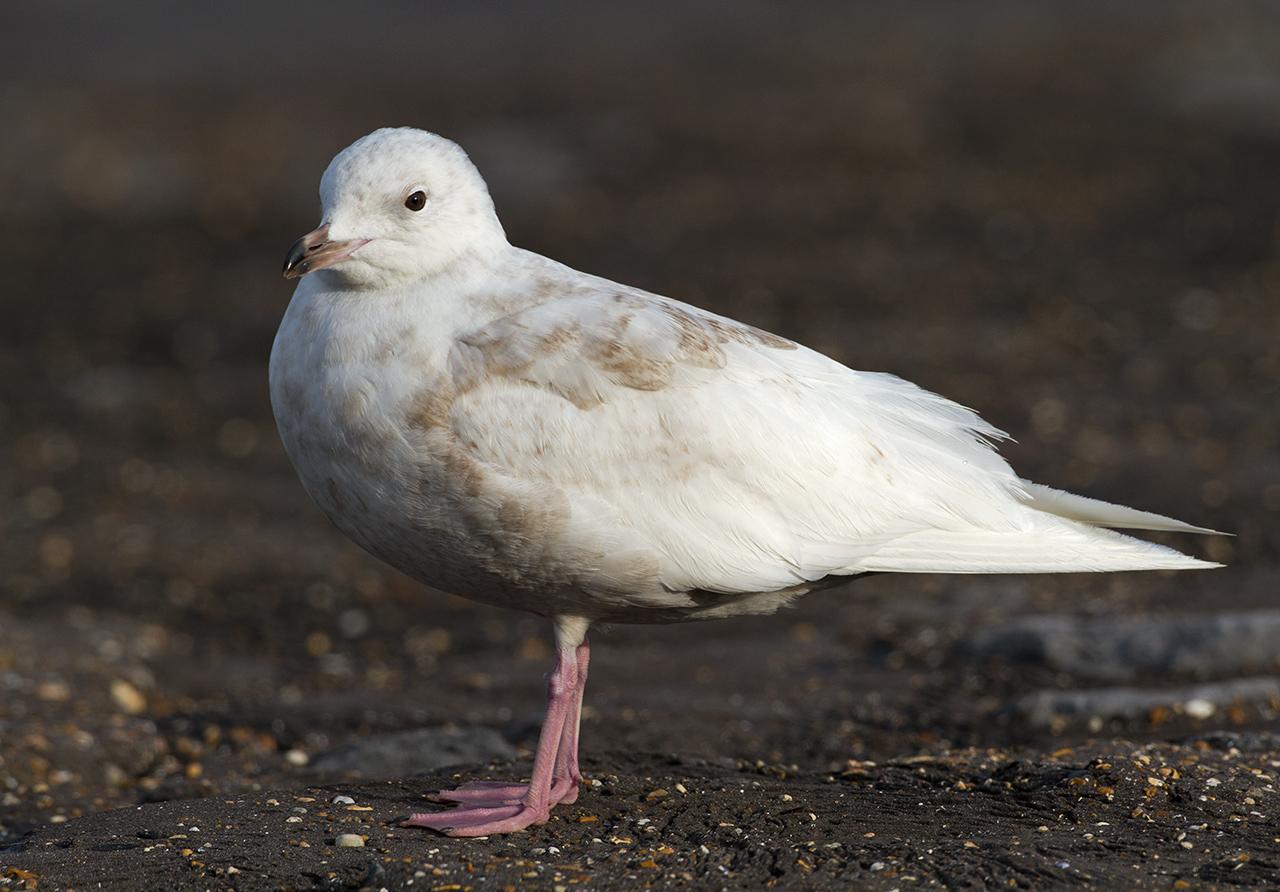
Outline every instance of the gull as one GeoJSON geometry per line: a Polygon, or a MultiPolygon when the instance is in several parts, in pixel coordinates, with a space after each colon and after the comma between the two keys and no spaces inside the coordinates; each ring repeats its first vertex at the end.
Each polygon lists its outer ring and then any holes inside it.
{"type": "Polygon", "coordinates": [[[552,620],[558,658],[547,678],[547,705],[529,783],[473,782],[435,795],[450,809],[413,815],[404,823],[463,836],[487,836],[545,823],[553,806],[576,801],[582,779],[578,758],[579,720],[589,661],[587,633],[592,623],[666,623],[772,613],[804,594],[867,573],[1047,573],[1220,567],[1109,528],[1213,533],[1173,519],[1052,489],[1020,478],[993,448],[1005,435],[968,409],[889,374],[857,371],[786,338],[669,298],[581,272],[508,243],[483,178],[458,144],[412,128],[384,128],[362,137],[335,157],[320,179],[321,225],[289,248],[283,274],[300,279],[278,330],[270,358],[270,394],[279,434],[305,490],[339,530],[376,557],[429,586],[495,606],[528,611],[552,620]]]}

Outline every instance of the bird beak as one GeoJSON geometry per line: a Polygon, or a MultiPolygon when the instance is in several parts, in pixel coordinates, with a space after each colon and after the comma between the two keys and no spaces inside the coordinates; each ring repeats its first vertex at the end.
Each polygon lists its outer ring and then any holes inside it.
{"type": "Polygon", "coordinates": [[[370,239],[330,240],[328,224],[324,224],[294,242],[287,252],[283,268],[283,274],[286,279],[295,279],[314,271],[332,266],[350,257],[361,247],[368,243],[370,239]]]}

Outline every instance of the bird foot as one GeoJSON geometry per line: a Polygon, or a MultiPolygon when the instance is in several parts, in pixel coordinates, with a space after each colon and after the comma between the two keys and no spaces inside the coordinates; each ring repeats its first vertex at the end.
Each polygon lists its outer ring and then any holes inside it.
{"type": "Polygon", "coordinates": [[[550,817],[550,807],[537,808],[518,802],[496,806],[471,806],[432,813],[414,814],[401,824],[406,827],[424,827],[436,830],[453,837],[476,837],[520,831],[534,825],[545,823],[550,817]]]}
{"type": "Polygon", "coordinates": [[[452,790],[439,791],[431,795],[432,800],[451,804],[457,803],[460,807],[429,813],[416,813],[401,824],[406,827],[427,827],[455,837],[480,836],[518,831],[548,821],[551,808],[559,804],[571,804],[577,800],[579,783],[560,778],[551,786],[546,807],[540,809],[527,803],[529,785],[490,781],[473,781],[452,790]]]}
{"type": "Polygon", "coordinates": [[[561,644],[556,666],[547,677],[548,705],[540,734],[530,784],[483,781],[468,782],[453,790],[437,791],[427,795],[434,801],[457,806],[443,811],[413,814],[400,826],[429,828],[457,837],[473,837],[513,832],[548,821],[553,806],[576,802],[582,780],[577,755],[582,691],[589,659],[588,645],[579,636],[580,644],[570,645],[561,644]]]}
{"type": "Polygon", "coordinates": [[[496,781],[472,781],[450,790],[441,790],[427,795],[433,801],[444,803],[473,804],[483,806],[490,806],[516,804],[523,800],[528,794],[528,785],[524,784],[496,781]]]}
{"type": "MultiPolygon", "coordinates": [[[[527,800],[530,785],[497,781],[472,781],[450,790],[442,790],[427,794],[430,800],[446,804],[460,804],[484,807],[494,807],[517,804],[527,800]]],[[[559,804],[571,804],[577,800],[579,789],[579,782],[562,779],[558,779],[552,784],[549,794],[549,808],[559,804]]]]}

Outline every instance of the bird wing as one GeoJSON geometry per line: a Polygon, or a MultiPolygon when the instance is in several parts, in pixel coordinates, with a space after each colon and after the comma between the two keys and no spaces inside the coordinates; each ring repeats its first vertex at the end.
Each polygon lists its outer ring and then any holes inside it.
{"type": "Polygon", "coordinates": [[[789,340],[666,298],[593,279],[597,287],[582,287],[469,332],[456,341],[449,360],[456,394],[447,413],[453,435],[491,472],[524,487],[534,481],[566,495],[582,536],[605,532],[630,548],[651,549],[664,590],[733,593],[773,591],[836,575],[885,569],[913,572],[1038,572],[1182,565],[1193,560],[1167,549],[1059,517],[1042,489],[1032,494],[991,445],[1005,435],[968,409],[889,374],[857,372],[789,340]]]}

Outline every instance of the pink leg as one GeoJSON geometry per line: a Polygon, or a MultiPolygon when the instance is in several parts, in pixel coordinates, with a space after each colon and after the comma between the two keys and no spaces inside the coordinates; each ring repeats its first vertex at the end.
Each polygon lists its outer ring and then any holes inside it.
{"type": "MultiPolygon", "coordinates": [[[[577,678],[576,692],[571,711],[566,718],[557,754],[550,794],[551,805],[570,804],[576,801],[582,779],[578,763],[578,745],[581,710],[589,660],[589,646],[585,641],[576,648],[577,678]]],[[[451,790],[438,791],[431,798],[439,802],[469,804],[481,807],[491,807],[516,804],[526,796],[530,785],[500,781],[471,781],[451,790]]]]}
{"type": "Polygon", "coordinates": [[[463,807],[442,812],[414,814],[403,825],[439,829],[453,836],[479,836],[516,831],[548,820],[550,809],[559,802],[576,800],[580,775],[577,762],[577,737],[588,652],[585,643],[577,646],[585,634],[586,622],[575,620],[557,623],[558,660],[547,680],[548,703],[535,757],[532,777],[528,785],[482,782],[467,784],[457,790],[439,793],[437,799],[462,803],[463,807]]]}
{"type": "Polygon", "coordinates": [[[560,802],[567,805],[576,802],[582,779],[578,759],[581,712],[586,680],[588,676],[589,656],[589,644],[585,640],[576,649],[577,674],[578,682],[573,709],[566,721],[560,749],[557,771],[557,779],[563,778],[566,788],[560,802]]]}

